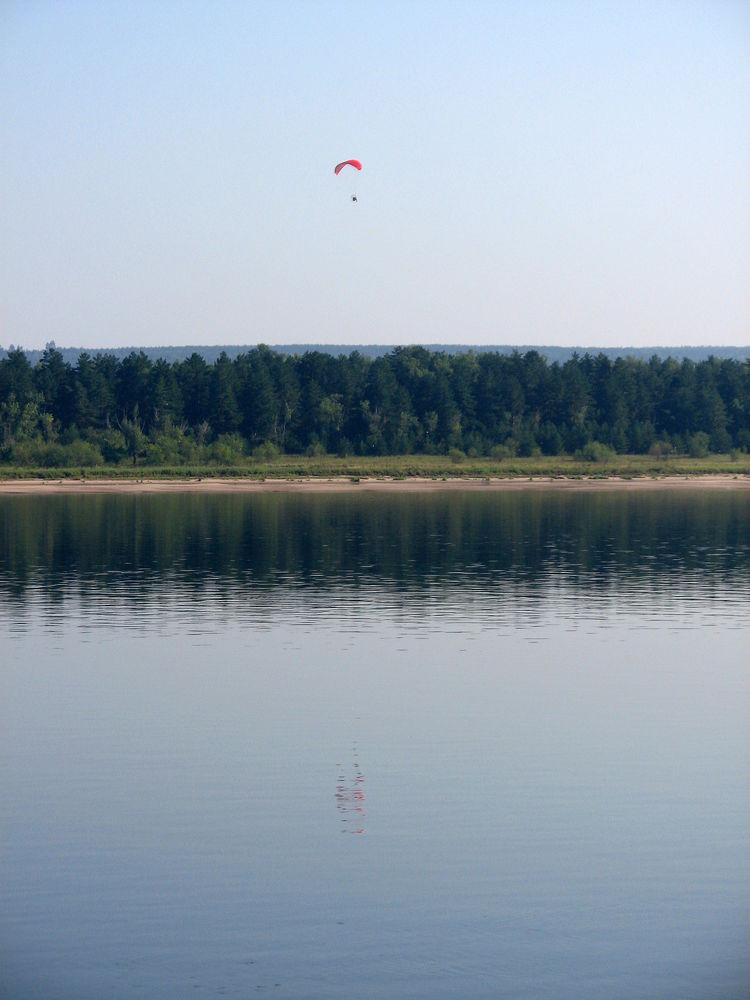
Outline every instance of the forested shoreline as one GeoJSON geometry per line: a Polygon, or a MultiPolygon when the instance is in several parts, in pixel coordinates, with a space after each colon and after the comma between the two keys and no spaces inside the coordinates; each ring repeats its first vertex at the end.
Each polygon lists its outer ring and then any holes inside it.
{"type": "Polygon", "coordinates": [[[434,352],[420,347],[399,348],[374,359],[355,352],[337,357],[317,351],[286,356],[261,345],[231,360],[225,353],[211,364],[196,353],[182,361],[153,360],[140,351],[119,359],[109,354],[81,354],[73,365],[51,346],[33,366],[19,348],[0,360],[0,464],[44,468],[127,464],[177,466],[195,463],[229,465],[281,455],[381,456],[414,454],[504,458],[541,455],[576,455],[595,462],[617,454],[702,455],[750,451],[750,362],[712,357],[704,361],[575,355],[565,363],[549,362],[535,350],[515,354],[434,352]]]}

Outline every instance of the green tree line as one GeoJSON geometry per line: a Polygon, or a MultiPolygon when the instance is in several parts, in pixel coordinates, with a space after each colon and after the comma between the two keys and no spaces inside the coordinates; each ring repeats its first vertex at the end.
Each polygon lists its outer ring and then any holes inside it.
{"type": "Polygon", "coordinates": [[[224,353],[211,364],[196,353],[181,361],[152,360],[140,351],[120,359],[108,354],[80,354],[75,365],[50,346],[33,366],[19,348],[0,360],[0,462],[29,466],[92,465],[123,462],[168,465],[204,462],[231,464],[253,454],[267,459],[279,453],[362,455],[439,454],[454,451],[492,457],[576,454],[592,459],[614,453],[701,454],[750,450],[750,362],[712,357],[700,362],[653,356],[649,361],[586,354],[551,364],[534,349],[522,354],[432,352],[420,347],[399,348],[373,359],[356,352],[335,356],[315,351],[286,356],[261,345],[231,360],[224,353]]]}

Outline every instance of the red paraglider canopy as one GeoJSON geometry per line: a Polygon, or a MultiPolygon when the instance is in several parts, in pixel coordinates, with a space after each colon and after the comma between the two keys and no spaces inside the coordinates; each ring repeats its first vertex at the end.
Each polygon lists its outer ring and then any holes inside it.
{"type": "Polygon", "coordinates": [[[350,165],[358,170],[362,170],[362,166],[361,162],[355,159],[348,159],[336,165],[334,172],[337,176],[346,165],[350,165]]]}

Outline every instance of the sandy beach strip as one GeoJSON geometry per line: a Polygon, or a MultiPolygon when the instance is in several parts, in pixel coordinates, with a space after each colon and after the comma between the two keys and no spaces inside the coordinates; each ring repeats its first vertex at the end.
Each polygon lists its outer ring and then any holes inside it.
{"type": "Polygon", "coordinates": [[[0,495],[136,494],[195,493],[225,494],[244,493],[407,493],[454,491],[571,491],[750,490],[750,475],[717,475],[620,478],[616,477],[602,478],[515,477],[511,478],[450,478],[442,479],[418,478],[396,479],[387,477],[358,479],[349,477],[281,479],[203,478],[165,480],[151,479],[0,479],[0,495]]]}

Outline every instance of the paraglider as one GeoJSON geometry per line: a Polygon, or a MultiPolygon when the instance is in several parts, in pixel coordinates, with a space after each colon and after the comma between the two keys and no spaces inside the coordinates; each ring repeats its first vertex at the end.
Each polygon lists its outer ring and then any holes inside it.
{"type": "MultiPolygon", "coordinates": [[[[348,159],[337,164],[334,169],[335,176],[338,176],[339,174],[345,167],[350,166],[358,171],[362,171],[362,164],[359,160],[353,159],[348,159]]],[[[356,193],[352,193],[351,200],[353,203],[357,203],[358,199],[356,193]]]]}
{"type": "Polygon", "coordinates": [[[349,159],[338,163],[334,169],[335,175],[339,176],[338,175],[345,166],[349,165],[360,171],[362,170],[362,165],[360,161],[355,159],[349,159]]]}

